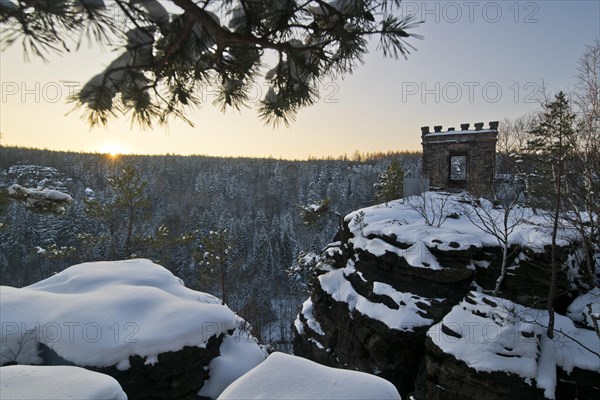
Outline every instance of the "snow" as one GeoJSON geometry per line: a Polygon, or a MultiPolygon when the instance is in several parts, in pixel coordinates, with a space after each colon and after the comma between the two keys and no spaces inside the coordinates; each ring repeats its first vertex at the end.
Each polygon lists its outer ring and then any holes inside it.
{"type": "Polygon", "coordinates": [[[294,326],[296,330],[300,335],[304,334],[304,330],[303,325],[300,319],[299,314],[294,321],[294,326]]]}
{"type": "Polygon", "coordinates": [[[363,237],[357,237],[359,238],[349,240],[354,243],[354,249],[358,248],[366,251],[378,257],[382,256],[387,252],[394,253],[405,259],[410,266],[421,268],[428,268],[436,270],[442,269],[442,268],[434,257],[429,251],[424,243],[419,241],[414,244],[407,249],[401,249],[390,244],[379,238],[368,239],[363,237]]]}
{"type": "Polygon", "coordinates": [[[400,255],[405,258],[408,264],[413,267],[424,268],[428,268],[434,270],[441,270],[442,268],[433,254],[429,250],[423,242],[419,242],[414,244],[406,250],[402,250],[400,255]]]}
{"type": "Polygon", "coordinates": [[[326,348],[319,342],[315,339],[311,337],[307,339],[309,340],[307,341],[314,343],[318,348],[322,350],[326,348]]]}
{"type": "Polygon", "coordinates": [[[206,396],[215,399],[234,381],[264,361],[267,355],[258,345],[255,339],[246,332],[241,325],[246,321],[239,319],[236,334],[225,337],[220,347],[220,355],[212,360],[209,364],[210,373],[210,377],[198,393],[199,396],[206,396]]]}
{"type": "MultiPolygon", "coordinates": [[[[41,176],[50,177],[58,175],[58,170],[53,167],[35,165],[31,165],[14,165],[9,167],[8,172],[9,175],[16,175],[20,176],[27,175],[41,176]]],[[[13,3],[3,0],[1,4],[13,3]]]]}
{"type": "Polygon", "coordinates": [[[28,198],[29,203],[34,203],[38,201],[48,201],[65,202],[67,203],[73,200],[71,196],[65,193],[56,190],[46,189],[48,188],[38,189],[24,188],[18,184],[14,184],[7,188],[9,195],[22,195],[28,198]]]}
{"type": "Polygon", "coordinates": [[[574,321],[582,324],[590,328],[593,328],[595,324],[600,324],[600,288],[595,288],[585,294],[580,296],[574,300],[568,308],[566,315],[574,321]],[[594,315],[595,321],[592,318],[594,315]],[[591,315],[590,312],[590,306],[591,308],[591,315]]]}
{"type": "Polygon", "coordinates": [[[482,129],[480,130],[458,130],[442,132],[437,132],[429,133],[425,136],[430,137],[444,136],[453,135],[457,135],[476,134],[493,133],[497,133],[497,130],[486,129],[482,129]]]}
{"type": "Polygon", "coordinates": [[[47,279],[21,289],[0,285],[1,359],[2,365],[12,360],[26,364],[37,364],[41,362],[37,354],[37,343],[45,344],[66,360],[81,366],[105,367],[115,365],[122,370],[129,367],[129,356],[138,355],[154,361],[159,353],[181,350],[184,346],[195,346],[203,348],[211,337],[222,334],[235,327],[235,314],[213,296],[186,288],[181,280],[162,267],[144,259],[114,262],[97,262],[75,265],[47,279]]]}
{"type": "Polygon", "coordinates": [[[379,282],[373,282],[373,293],[390,297],[394,302],[400,306],[404,303],[405,304],[413,303],[418,302],[422,302],[431,305],[431,300],[439,301],[440,302],[445,300],[441,298],[435,299],[429,299],[412,294],[412,293],[396,291],[391,285],[385,283],[379,282]]]}
{"type": "Polygon", "coordinates": [[[389,296],[398,304],[398,309],[391,308],[382,303],[375,303],[356,292],[345,276],[354,271],[351,260],[348,267],[341,269],[336,269],[319,276],[319,282],[323,290],[332,296],[335,301],[346,303],[350,312],[356,309],[360,313],[385,324],[391,329],[410,331],[417,326],[428,326],[433,323],[433,319],[425,318],[420,314],[427,312],[419,307],[418,303],[431,304],[430,300],[410,293],[403,293],[395,291],[391,286],[376,282],[373,290],[389,296]]]}
{"type": "Polygon", "coordinates": [[[37,246],[34,248],[37,254],[46,254],[47,252],[47,250],[39,246],[37,246]]]}
{"type": "MultiPolygon", "coordinates": [[[[473,246],[480,248],[484,246],[498,246],[498,241],[494,236],[481,230],[466,217],[469,207],[459,202],[463,195],[432,192],[426,192],[423,197],[415,196],[366,208],[352,212],[345,217],[353,237],[349,240],[355,249],[365,250],[377,257],[389,252],[405,258],[409,265],[418,268],[443,269],[428,249],[435,248],[445,251],[456,251],[465,250],[473,246]],[[434,212],[445,216],[453,214],[458,218],[448,218],[439,226],[428,226],[422,214],[423,211],[432,219],[434,212]],[[410,248],[402,249],[382,239],[386,237],[394,237],[396,242],[407,244],[410,248]]],[[[530,208],[519,208],[511,214],[514,218],[523,218],[522,223],[517,225],[508,238],[509,244],[518,244],[536,252],[543,252],[546,244],[551,243],[551,228],[542,214],[535,215],[530,208]]],[[[575,231],[562,228],[559,232],[558,245],[567,245],[575,231]]],[[[503,214],[502,210],[490,209],[491,214],[500,222],[503,214]]],[[[474,214],[470,218],[477,218],[474,214]]]]}
{"type": "Polygon", "coordinates": [[[82,399],[127,400],[126,395],[117,381],[110,376],[77,367],[67,366],[32,366],[14,365],[0,368],[0,398],[5,399],[51,400],[82,399]]]}
{"type": "Polygon", "coordinates": [[[389,382],[376,376],[360,372],[327,367],[299,357],[276,352],[272,354],[261,364],[233,383],[219,396],[218,400],[235,399],[276,399],[283,400],[288,399],[337,400],[354,399],[369,400],[401,399],[395,387],[389,382]]]}
{"type": "Polygon", "coordinates": [[[469,301],[464,300],[452,309],[441,322],[431,327],[427,334],[434,344],[445,352],[464,362],[470,367],[480,372],[505,372],[519,375],[526,382],[530,383],[535,380],[537,387],[543,389],[547,398],[554,399],[554,392],[556,384],[556,366],[560,367],[568,373],[577,368],[600,372],[600,357],[589,350],[600,350],[600,340],[592,330],[576,328],[569,318],[556,314],[554,339],[549,339],[546,335],[546,327],[548,323],[548,315],[546,311],[529,308],[511,302],[507,300],[470,291],[469,301]]]}
{"type": "Polygon", "coordinates": [[[319,335],[323,336],[325,334],[319,322],[314,318],[312,313],[313,311],[313,304],[310,298],[303,303],[301,314],[306,318],[308,327],[312,330],[319,335]]]}

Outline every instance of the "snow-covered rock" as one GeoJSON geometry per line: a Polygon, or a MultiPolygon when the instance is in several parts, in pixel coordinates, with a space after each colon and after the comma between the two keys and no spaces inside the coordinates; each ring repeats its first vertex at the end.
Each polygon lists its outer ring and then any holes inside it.
{"type": "Polygon", "coordinates": [[[235,353],[239,347],[245,354],[251,354],[233,371],[227,371],[227,380],[231,381],[260,362],[262,352],[255,340],[239,330],[235,314],[214,296],[186,288],[181,280],[162,267],[143,259],[115,262],[98,262],[75,265],[49,278],[24,288],[0,287],[1,348],[2,364],[13,362],[20,364],[72,364],[102,371],[116,377],[121,383],[126,392],[135,391],[141,397],[140,390],[169,397],[198,392],[208,377],[219,379],[209,365],[216,356],[235,353]]]}
{"type": "Polygon", "coordinates": [[[600,288],[595,288],[587,293],[580,296],[574,300],[568,308],[567,312],[567,316],[577,323],[590,329],[600,329],[600,288]]]}
{"type": "Polygon", "coordinates": [[[600,373],[600,338],[593,331],[577,328],[569,318],[556,313],[554,339],[547,338],[548,315],[547,311],[525,307],[504,299],[472,292],[437,324],[431,327],[427,333],[427,379],[425,391],[427,398],[447,398],[478,399],[486,392],[486,399],[541,399],[570,398],[557,395],[563,382],[559,382],[559,369],[567,376],[577,370],[593,378],[586,380],[577,380],[579,398],[593,398],[600,395],[600,388],[597,384],[600,373]]]}
{"type": "Polygon", "coordinates": [[[0,399],[54,400],[75,399],[88,400],[99,399],[106,400],[127,400],[127,396],[115,379],[107,375],[72,366],[34,366],[15,365],[0,367],[0,399]]]}
{"type": "MultiPolygon", "coordinates": [[[[355,369],[384,377],[394,383],[402,396],[407,397],[425,376],[424,366],[426,332],[441,319],[473,289],[491,292],[499,275],[502,258],[502,249],[497,239],[476,226],[471,220],[477,216],[465,201],[464,195],[452,195],[441,193],[428,193],[421,197],[417,196],[358,210],[346,216],[344,229],[337,234],[336,241],[324,250],[315,271],[310,299],[305,302],[295,322],[294,353],[330,366],[355,369]]],[[[519,220],[509,237],[510,255],[508,272],[500,289],[502,296],[529,307],[547,297],[549,285],[545,275],[551,232],[545,219],[528,209],[517,209],[510,216],[519,220]]],[[[572,230],[562,229],[559,234],[560,255],[564,268],[558,276],[559,288],[573,288],[579,276],[574,252],[578,251],[572,230]]],[[[491,218],[501,223],[503,213],[481,198],[479,207],[485,207],[491,218]]],[[[559,303],[569,298],[566,294],[559,303]]]]}
{"type": "MultiPolygon", "coordinates": [[[[464,250],[472,246],[479,247],[498,245],[497,239],[490,234],[484,232],[472,223],[465,215],[471,208],[464,203],[464,195],[433,192],[427,192],[420,196],[414,196],[358,210],[348,214],[345,218],[354,237],[353,241],[355,248],[368,249],[368,245],[373,245],[371,237],[394,237],[398,243],[422,243],[428,247],[443,250],[464,250]]],[[[517,208],[511,214],[509,222],[516,218],[521,221],[509,236],[509,243],[522,245],[541,252],[550,242],[552,230],[543,214],[534,212],[529,208],[517,208]]],[[[567,245],[574,234],[566,229],[559,232],[558,245],[567,245]]],[[[503,211],[487,204],[483,204],[497,222],[502,223],[503,211]]],[[[383,246],[379,250],[379,254],[383,254],[385,250],[398,251],[379,242],[383,246]]],[[[404,249],[404,254],[411,253],[411,249],[404,249]]],[[[478,200],[482,203],[488,202],[484,199],[478,200]]],[[[425,267],[417,263],[415,267],[425,267]]],[[[476,214],[471,217],[477,218],[476,214]]]]}
{"type": "Polygon", "coordinates": [[[44,211],[64,212],[65,210],[63,206],[73,201],[72,197],[68,194],[57,190],[45,188],[26,188],[16,184],[14,184],[8,187],[8,193],[10,197],[24,201],[27,207],[37,210],[44,211]]]}
{"type": "Polygon", "coordinates": [[[378,377],[360,372],[327,367],[302,358],[277,352],[272,354],[261,364],[233,383],[220,395],[219,400],[250,399],[281,400],[285,399],[342,400],[349,399],[372,400],[401,399],[395,387],[387,381],[378,377]]]}
{"type": "MultiPolygon", "coordinates": [[[[263,349],[258,347],[255,339],[242,329],[238,329],[236,335],[227,335],[224,339],[220,347],[220,353],[218,357],[212,359],[208,367],[210,371],[210,377],[203,386],[198,395],[211,398],[217,398],[230,384],[250,370],[265,360],[267,355],[263,349]]],[[[239,318],[238,324],[244,324],[245,322],[239,318]]]]}

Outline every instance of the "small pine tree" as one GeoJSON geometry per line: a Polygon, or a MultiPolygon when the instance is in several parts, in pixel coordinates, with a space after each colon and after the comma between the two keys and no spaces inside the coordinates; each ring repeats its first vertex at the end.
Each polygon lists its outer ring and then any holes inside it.
{"type": "Polygon", "coordinates": [[[198,258],[198,263],[200,267],[201,274],[205,276],[207,271],[209,276],[218,281],[221,291],[222,303],[226,305],[228,294],[227,289],[229,280],[228,276],[232,267],[231,259],[232,249],[229,238],[228,233],[226,229],[215,231],[211,231],[202,238],[202,252],[198,258]]]}
{"type": "Polygon", "coordinates": [[[330,204],[331,202],[329,198],[324,198],[317,201],[312,204],[306,205],[299,205],[300,212],[304,225],[307,226],[313,225],[325,214],[330,213],[330,204]]]}
{"type": "Polygon", "coordinates": [[[379,182],[375,184],[375,200],[378,202],[387,202],[404,197],[404,171],[399,159],[393,159],[384,173],[380,174],[379,182]]]}
{"type": "Polygon", "coordinates": [[[547,304],[549,315],[549,321],[547,331],[547,336],[553,339],[554,331],[554,310],[553,305],[556,292],[556,286],[558,270],[558,257],[557,236],[559,224],[559,218],[562,207],[562,199],[564,192],[565,163],[573,150],[572,145],[575,134],[574,125],[575,118],[565,94],[561,91],[556,95],[554,100],[546,105],[546,109],[539,124],[532,131],[533,139],[529,142],[528,149],[536,155],[536,174],[538,179],[534,187],[534,195],[537,201],[541,201],[547,204],[553,204],[552,216],[552,238],[550,286],[547,304]]]}
{"type": "Polygon", "coordinates": [[[135,230],[139,219],[150,207],[150,196],[149,198],[147,183],[133,166],[125,166],[121,172],[108,180],[113,196],[111,200],[103,202],[95,198],[84,198],[87,214],[101,221],[108,226],[113,244],[113,257],[127,257],[131,256],[134,250],[133,245],[133,234],[135,230]],[[116,237],[122,228],[124,231],[124,250],[117,249],[116,237]]]}

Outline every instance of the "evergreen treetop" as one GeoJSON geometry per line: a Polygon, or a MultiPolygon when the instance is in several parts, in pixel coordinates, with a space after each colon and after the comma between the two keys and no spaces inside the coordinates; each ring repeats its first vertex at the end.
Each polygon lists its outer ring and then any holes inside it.
{"type": "Polygon", "coordinates": [[[7,0],[0,3],[1,44],[4,48],[20,41],[27,55],[46,56],[50,51],[64,52],[80,46],[85,39],[103,44],[118,45],[123,52],[101,72],[90,79],[73,98],[77,105],[84,108],[90,125],[106,124],[109,119],[121,115],[130,115],[133,123],[149,128],[155,123],[165,123],[173,116],[189,121],[186,116],[192,106],[201,106],[201,88],[206,87],[217,93],[215,104],[223,109],[230,107],[239,108],[249,102],[253,87],[260,78],[266,80],[267,90],[258,107],[259,116],[268,124],[293,121],[298,110],[317,102],[319,83],[327,77],[337,77],[352,72],[367,52],[370,37],[380,39],[377,48],[387,57],[406,57],[412,47],[406,39],[420,36],[407,32],[417,24],[412,15],[397,16],[400,0],[199,0],[116,0],[109,2],[101,0],[7,0]]]}
{"type": "Polygon", "coordinates": [[[390,163],[385,171],[380,176],[379,182],[375,184],[375,200],[379,202],[384,202],[386,203],[393,200],[399,199],[404,197],[404,171],[400,161],[395,157],[390,163]]]}

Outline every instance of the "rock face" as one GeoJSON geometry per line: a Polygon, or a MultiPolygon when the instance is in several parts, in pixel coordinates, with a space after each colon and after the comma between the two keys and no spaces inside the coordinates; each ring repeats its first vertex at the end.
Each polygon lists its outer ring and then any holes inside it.
{"type": "Polygon", "coordinates": [[[464,363],[445,353],[433,343],[432,339],[426,338],[426,369],[421,383],[425,387],[417,385],[414,395],[417,399],[444,400],[463,399],[481,399],[484,392],[487,400],[501,400],[508,399],[521,400],[544,399],[542,390],[528,384],[517,375],[500,372],[480,372],[470,368],[464,363]]]}
{"type": "MultiPolygon", "coordinates": [[[[113,366],[101,368],[88,366],[87,369],[111,376],[118,381],[130,400],[135,399],[198,399],[198,392],[210,377],[208,366],[211,360],[219,356],[219,350],[222,340],[222,336],[210,338],[205,349],[194,347],[185,347],[181,350],[159,354],[153,364],[147,363],[145,358],[135,355],[129,357],[130,367],[123,371],[113,366]]],[[[43,365],[52,366],[76,365],[57,355],[55,351],[42,344],[40,344],[40,355],[43,360],[43,365]]]]}
{"type": "MultiPolygon", "coordinates": [[[[471,398],[469,392],[476,398],[489,397],[490,390],[506,399],[512,389],[516,398],[544,398],[543,392],[518,375],[491,370],[485,372],[474,370],[436,346],[427,333],[473,290],[484,291],[493,289],[500,270],[502,251],[495,238],[479,230],[464,216],[465,210],[456,196],[444,199],[443,195],[431,194],[432,199],[398,201],[357,211],[346,216],[344,230],[336,236],[340,241],[331,244],[323,252],[320,263],[316,267],[311,296],[303,305],[295,324],[294,353],[327,365],[372,373],[387,379],[397,387],[403,399],[413,392],[417,399],[471,398]],[[438,227],[435,212],[451,216],[438,227]],[[444,210],[436,209],[442,200],[446,202],[444,210]],[[425,223],[424,213],[432,224],[425,223]],[[447,389],[437,390],[436,384],[447,389]]],[[[501,288],[501,296],[523,305],[542,307],[547,297],[547,255],[543,244],[549,243],[550,234],[542,222],[531,216],[530,222],[516,229],[512,237],[508,273],[501,288]]],[[[576,264],[568,262],[576,246],[564,238],[560,243],[561,259],[565,266],[559,277],[560,293],[566,293],[575,286],[578,273],[576,264]]],[[[556,310],[564,313],[568,304],[568,295],[556,300],[556,310]]]]}
{"type": "Polygon", "coordinates": [[[158,354],[156,364],[146,364],[146,360],[138,355],[130,357],[131,368],[121,372],[116,367],[100,368],[96,371],[112,376],[118,381],[130,400],[137,399],[198,399],[198,392],[210,376],[207,367],[211,360],[219,356],[219,348],[223,336],[211,338],[204,349],[196,347],[186,347],[177,351],[158,354]]]}
{"type": "MultiPolygon", "coordinates": [[[[101,368],[88,366],[87,369],[111,376],[117,380],[130,400],[137,399],[199,399],[197,394],[204,384],[210,377],[210,371],[207,367],[212,360],[219,356],[223,335],[209,339],[205,348],[193,347],[188,346],[178,351],[161,353],[156,358],[155,362],[149,364],[145,358],[136,355],[130,356],[128,360],[130,367],[126,369],[119,369],[115,366],[101,368]]],[[[43,361],[43,365],[62,366],[74,366],[77,365],[61,357],[53,350],[43,344],[40,344],[40,356],[43,361]]]]}
{"type": "Polygon", "coordinates": [[[424,339],[427,328],[444,315],[469,289],[473,271],[467,268],[468,260],[457,258],[444,272],[437,275],[431,270],[410,268],[404,259],[395,254],[388,253],[378,262],[376,257],[361,249],[355,263],[349,262],[343,267],[340,246],[335,246],[328,249],[325,261],[321,265],[311,298],[305,304],[295,324],[297,332],[301,333],[294,338],[294,353],[330,366],[357,369],[384,377],[394,383],[403,397],[412,390],[424,352],[424,339]]]}

